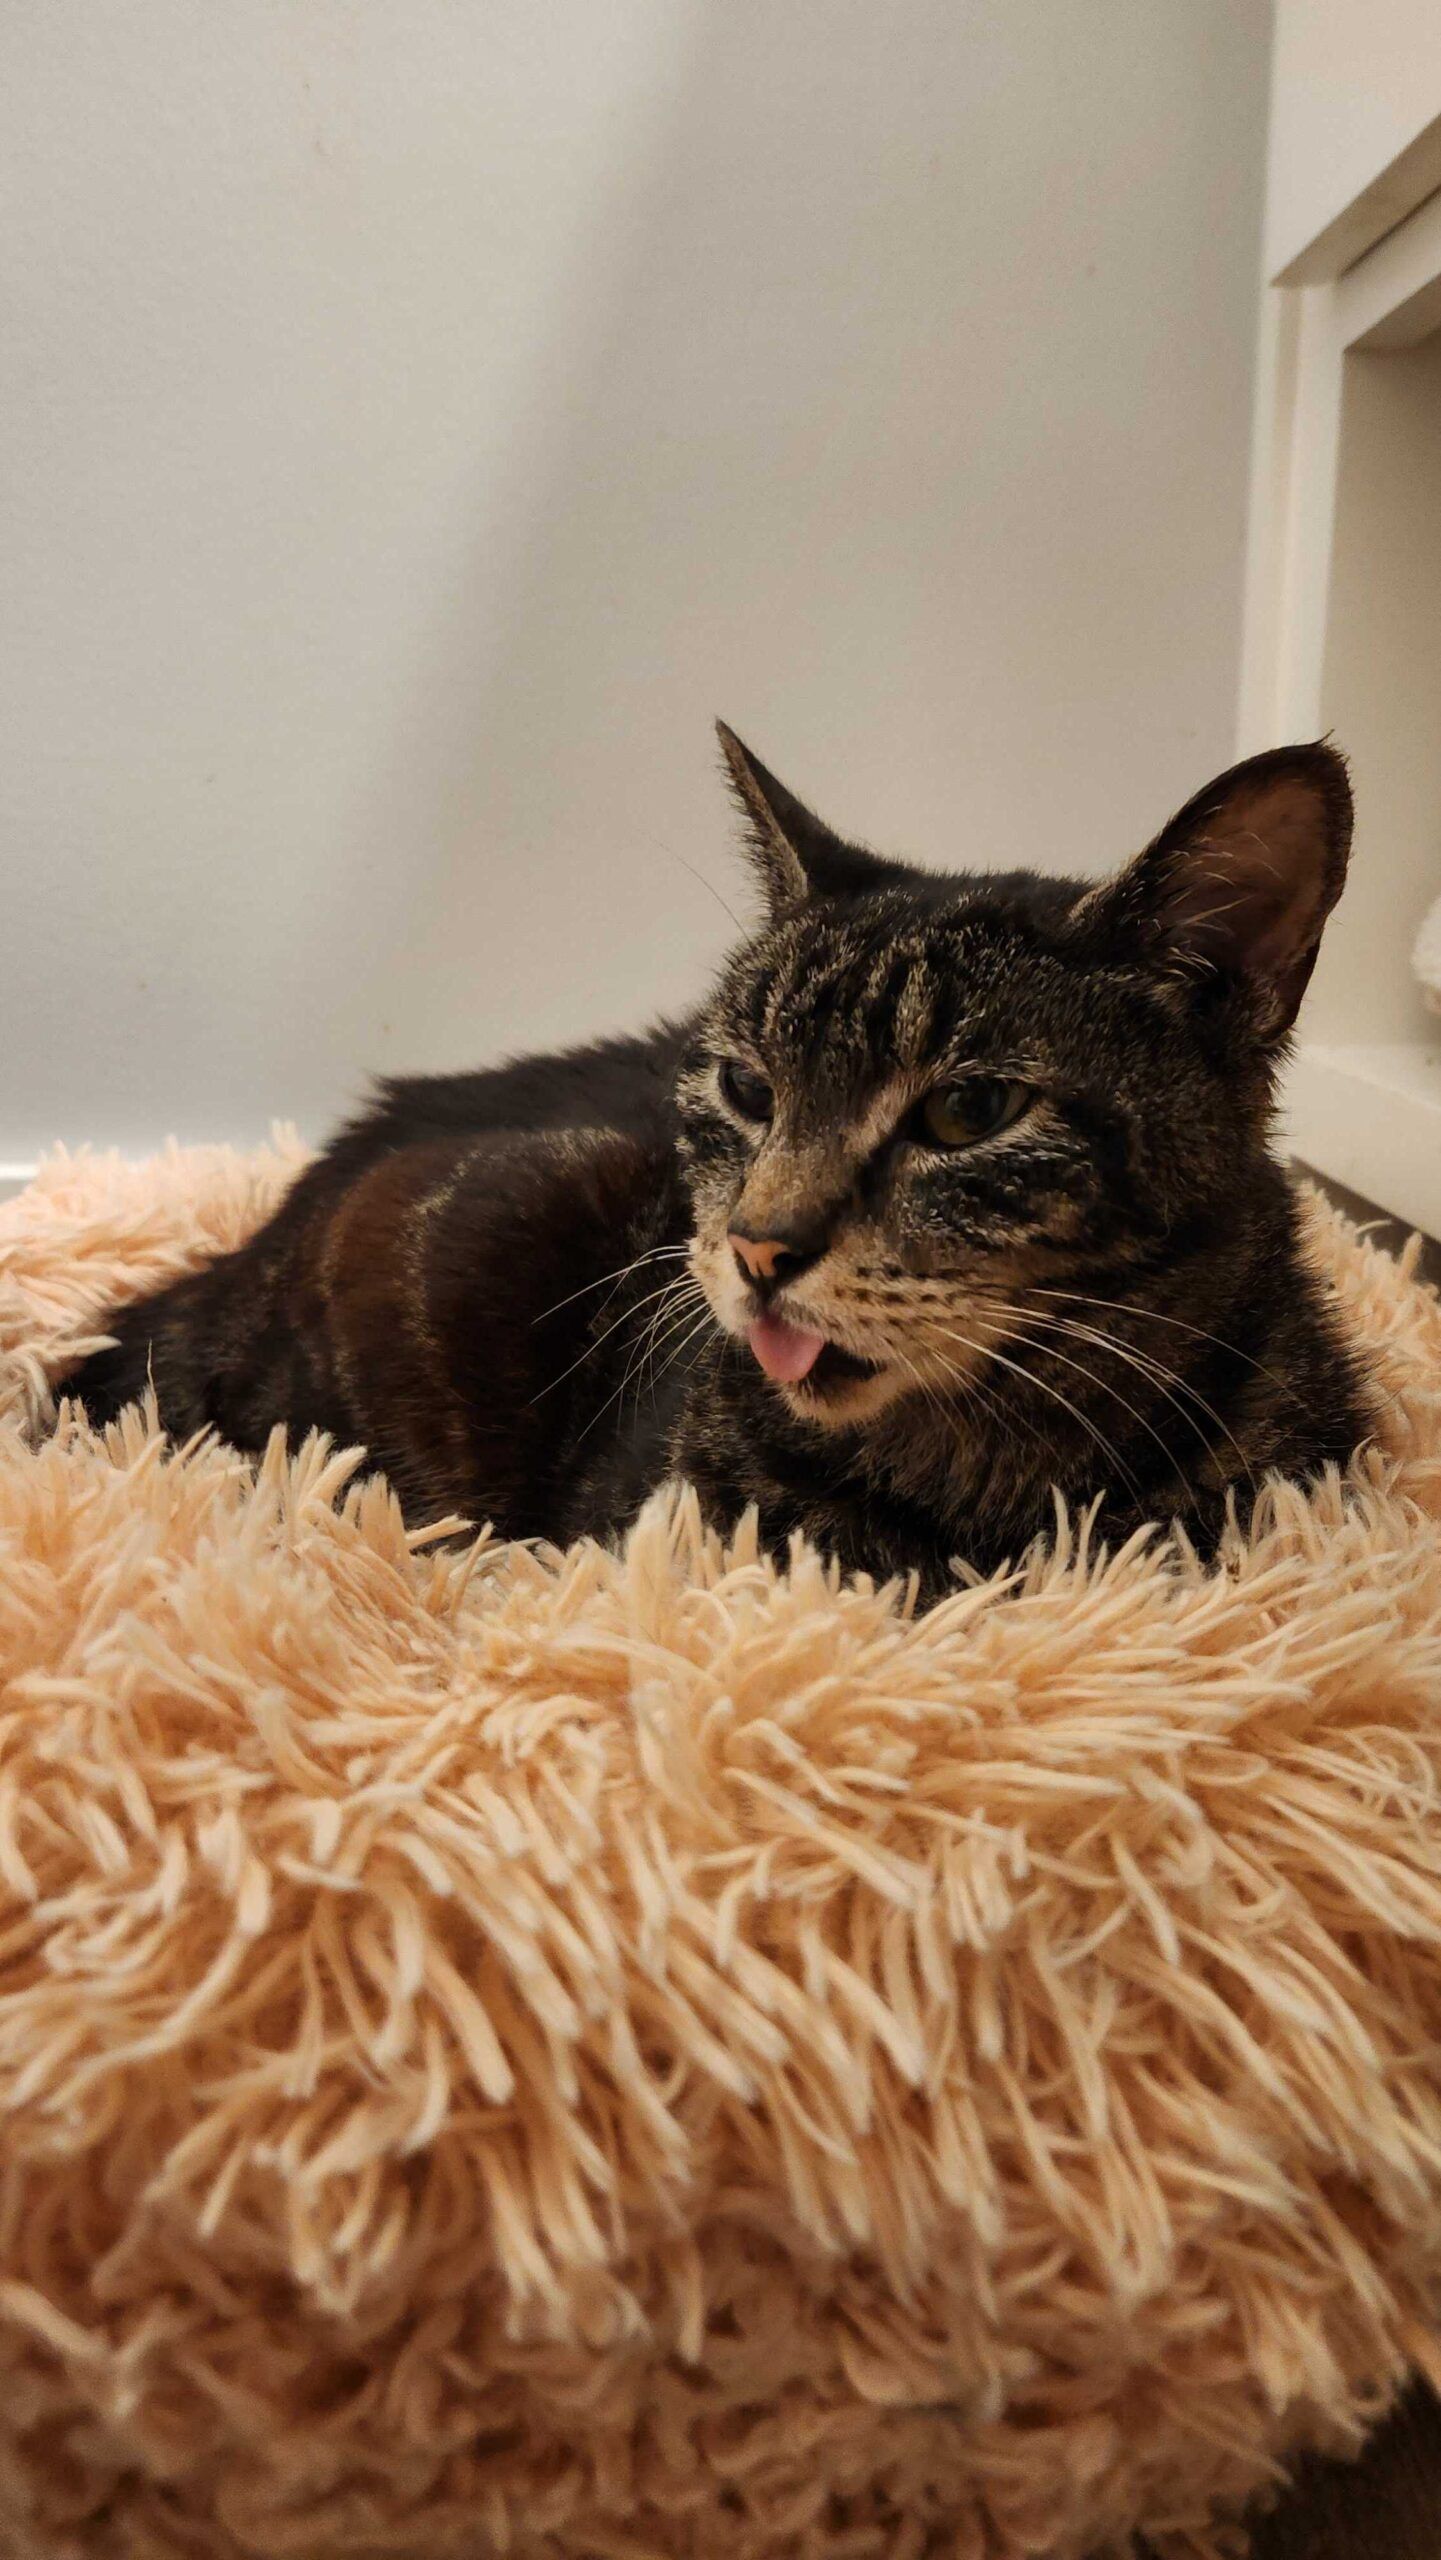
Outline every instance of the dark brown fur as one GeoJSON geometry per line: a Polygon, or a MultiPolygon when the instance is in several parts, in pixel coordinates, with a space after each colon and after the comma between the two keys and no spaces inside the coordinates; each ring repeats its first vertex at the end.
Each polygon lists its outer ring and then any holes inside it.
{"type": "Polygon", "coordinates": [[[1138,861],[1102,888],[1031,874],[934,875],[883,861],[837,839],[722,732],[771,912],[695,1016],[650,1033],[472,1075],[393,1082],[312,1168],[250,1245],[112,1321],[116,1339],[69,1383],[95,1420],[109,1417],[153,1376],[163,1419],[179,1435],[209,1424],[253,1452],[277,1422],[364,1444],[418,1521],[453,1509],[519,1536],[614,1535],[665,1473],[687,1474],[719,1524],[754,1502],[773,1547],[800,1529],[850,1566],[919,1572],[928,1592],[944,1588],[954,1558],[989,1569],[1051,1526],[1056,1494],[1100,1502],[1106,1535],[1176,1519],[1204,1546],[1214,1539],[1231,1488],[1344,1460],[1367,1428],[1357,1368],[1298,1240],[1296,1199],[1268,1144],[1273,1076],[1346,862],[1351,811],[1342,761],[1324,745],[1254,759],[1196,798],[1138,861]],[[928,1096],[985,1076],[1024,1098],[1015,1124],[969,1146],[937,1148],[917,1118],[928,1096]],[[745,1345],[762,1302],[829,1345],[810,1380],[777,1387],[745,1345]],[[738,1261],[732,1232],[778,1238],[790,1249],[779,1286],[767,1291],[738,1261]],[[717,1070],[725,1059],[766,1080],[774,1111],[759,1125],[731,1108],[717,1070]]]}

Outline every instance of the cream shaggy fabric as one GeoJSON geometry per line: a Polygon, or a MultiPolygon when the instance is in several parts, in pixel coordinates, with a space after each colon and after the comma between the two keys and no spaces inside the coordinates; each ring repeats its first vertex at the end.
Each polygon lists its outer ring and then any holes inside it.
{"type": "Polygon", "coordinates": [[[0,1217],[0,2538],[7,2560],[237,2560],[237,2555],[878,2560],[1074,2560],[1146,2527],[1172,2553],[1220,2550],[1214,2517],[1266,2485],[1302,2443],[1349,2443],[1425,2347],[1441,2275],[1441,1310],[1410,1276],[1318,1208],[1315,1240],[1387,1383],[1389,1445],[1341,1489],[1274,1491],[1219,1573],[1132,1546],[1107,1560],[1068,1527],[1054,1556],[915,1618],[897,1593],[838,1587],[807,1554],[778,1576],[742,1531],[724,1551],[680,1494],[653,1503],[621,1559],[407,1537],[385,1488],[319,1445],[248,1470],[213,1444],[171,1452],[138,1414],[98,1441],[74,1424],[35,1446],[47,1384],[110,1302],[243,1235],[302,1161],[286,1139],[252,1159],[203,1150],[142,1166],[60,1156],[0,1217]]]}

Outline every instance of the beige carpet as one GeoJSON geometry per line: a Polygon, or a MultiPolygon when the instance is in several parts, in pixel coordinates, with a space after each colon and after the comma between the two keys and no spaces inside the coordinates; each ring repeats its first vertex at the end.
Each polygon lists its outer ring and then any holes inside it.
{"type": "Polygon", "coordinates": [[[1064,2559],[1145,2527],[1172,2551],[1213,2551],[1206,2516],[1262,2487],[1296,2447],[1347,2442],[1422,2354],[1441,2279],[1441,1311],[1400,1269],[1319,1210],[1316,1241],[1387,1382],[1389,1450],[1308,1500],[1281,1488],[1217,1574],[1139,1548],[1102,1561],[1072,1532],[1010,1590],[964,1591],[925,1619],[800,1557],[789,1575],[704,1536],[684,1495],[655,1501],[621,1559],[417,1541],[351,1457],[274,1446],[257,1479],[221,1447],[171,1452],[137,1414],[99,1443],[75,1426],[36,1446],[47,1383],[108,1302],[245,1233],[301,1161],[285,1143],[250,1160],[207,1149],[142,1167],[59,1159],[0,1218],[0,2546],[10,2560],[483,2555],[1064,2559]]]}

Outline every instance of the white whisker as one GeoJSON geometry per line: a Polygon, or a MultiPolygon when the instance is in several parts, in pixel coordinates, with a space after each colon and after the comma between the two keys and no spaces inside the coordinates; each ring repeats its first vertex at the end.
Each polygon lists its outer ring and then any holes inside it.
{"type": "Polygon", "coordinates": [[[1047,1395],[1067,1412],[1108,1458],[1139,1504],[1143,1502],[1140,1486],[1114,1446],[1096,1424],[1057,1387],[1007,1357],[994,1346],[981,1346],[962,1333],[948,1331],[947,1338],[958,1341],[975,1355],[995,1362],[1032,1387],[1047,1395]]]}
{"type": "MultiPolygon", "coordinates": [[[[623,1400],[632,1377],[636,1372],[636,1355],[633,1351],[620,1382],[592,1416],[578,1436],[575,1445],[577,1450],[590,1432],[617,1401],[621,1402],[623,1413],[623,1400]]],[[[687,1303],[663,1338],[668,1340],[688,1308],[687,1303]]],[[[695,1287],[694,1282],[672,1282],[666,1285],[669,1289],[695,1287]]],[[[705,1316],[711,1316],[708,1300],[705,1304],[705,1316]]],[[[642,1350],[641,1359],[643,1365],[644,1354],[642,1350]]],[[[697,1319],[697,1327],[703,1319],[697,1319]]]]}
{"type": "MultiPolygon", "coordinates": [[[[532,1318],[532,1326],[537,1325],[591,1291],[601,1288],[609,1281],[618,1287],[624,1279],[647,1263],[666,1257],[685,1257],[690,1249],[686,1246],[658,1246],[613,1271],[602,1274],[598,1279],[588,1282],[532,1318]]],[[[604,1312],[604,1305],[598,1312],[604,1312]]]]}
{"type": "Polygon", "coordinates": [[[657,1298],[662,1298],[682,1283],[673,1277],[660,1284],[659,1288],[642,1297],[634,1306],[623,1309],[601,1333],[592,1340],[570,1364],[536,1393],[530,1400],[531,1405],[536,1404],[592,1357],[619,1328],[657,1298]]]}

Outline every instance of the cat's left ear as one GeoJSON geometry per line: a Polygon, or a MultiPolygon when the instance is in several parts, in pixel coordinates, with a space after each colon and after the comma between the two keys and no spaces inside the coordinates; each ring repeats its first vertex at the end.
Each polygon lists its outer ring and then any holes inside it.
{"type": "Polygon", "coordinates": [[[747,848],[766,888],[772,916],[814,897],[851,897],[896,881],[900,867],[843,840],[799,801],[744,745],[723,721],[716,721],[717,734],[726,763],[727,776],[744,821],[747,848]]]}
{"type": "Polygon", "coordinates": [[[1071,920],[1090,937],[1099,929],[1114,946],[1178,979],[1223,980],[1244,991],[1255,1039],[1271,1046],[1290,1029],[1312,971],[1324,925],[1345,881],[1354,811],[1345,760],[1327,741],[1272,749],[1233,767],[1189,801],[1140,857],[1081,901],[1071,920]]]}

